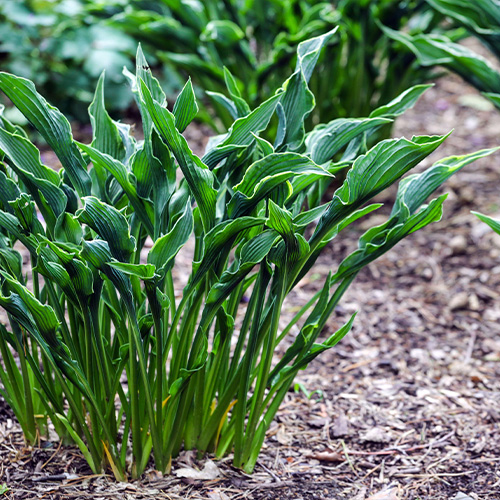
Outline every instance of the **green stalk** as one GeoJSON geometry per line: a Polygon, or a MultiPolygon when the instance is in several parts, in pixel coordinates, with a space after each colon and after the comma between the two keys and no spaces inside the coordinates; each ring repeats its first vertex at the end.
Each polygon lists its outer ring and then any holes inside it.
{"type": "Polygon", "coordinates": [[[40,292],[39,277],[38,272],[34,270],[37,264],[36,262],[36,258],[32,255],[30,255],[30,259],[32,272],[33,287],[33,291],[35,296],[39,301],[40,299],[40,292]]]}
{"type": "Polygon", "coordinates": [[[321,290],[317,291],[313,297],[299,310],[277,338],[276,345],[280,344],[283,339],[287,336],[291,329],[312,306],[321,294],[321,290]]]}
{"type": "Polygon", "coordinates": [[[136,362],[136,348],[133,336],[133,332],[130,324],[128,328],[129,356],[129,369],[127,375],[130,403],[132,435],[132,448],[134,459],[134,463],[132,471],[132,477],[138,477],[141,473],[135,469],[137,467],[137,463],[141,461],[142,455],[142,442],[140,438],[141,433],[140,429],[141,425],[139,414],[138,392],[136,384],[137,383],[136,362]]]}
{"type": "Polygon", "coordinates": [[[172,317],[175,315],[176,311],[176,303],[174,287],[172,275],[172,273],[170,269],[166,274],[165,279],[165,291],[169,299],[170,303],[170,309],[172,312],[172,317]]]}
{"type": "Polygon", "coordinates": [[[63,308],[60,303],[57,297],[56,292],[53,285],[51,281],[46,280],[45,284],[50,300],[50,304],[54,309],[57,315],[59,321],[61,325],[61,334],[65,343],[66,343],[69,348],[71,352],[77,355],[79,354],[74,343],[69,329],[67,324],[66,319],[63,308]]]}
{"type": "Polygon", "coordinates": [[[199,286],[193,299],[188,311],[184,316],[178,336],[179,347],[178,350],[173,350],[171,370],[169,376],[169,383],[171,384],[178,378],[179,374],[180,368],[186,365],[188,354],[190,359],[194,349],[197,345],[196,337],[191,347],[191,351],[189,351],[189,346],[193,337],[196,320],[198,316],[201,303],[205,294],[205,289],[201,286],[199,286]]]}
{"type": "Polygon", "coordinates": [[[147,368],[139,330],[135,317],[135,312],[132,304],[125,303],[129,318],[129,325],[130,333],[129,340],[134,343],[138,356],[140,374],[141,374],[145,398],[146,409],[150,422],[150,426],[153,445],[153,452],[155,460],[155,464],[161,472],[164,470],[161,442],[158,435],[155,423],[153,404],[150,389],[148,382],[147,368]]]}
{"type": "Polygon", "coordinates": [[[70,324],[69,329],[72,335],[73,345],[75,346],[78,359],[80,365],[83,366],[85,365],[85,347],[83,343],[85,337],[79,334],[79,326],[76,318],[74,306],[68,300],[67,305],[67,311],[70,324]]]}
{"type": "Polygon", "coordinates": [[[226,385],[226,389],[219,399],[218,404],[214,411],[210,416],[201,433],[197,447],[200,452],[205,452],[213,438],[227,409],[231,403],[234,397],[237,392],[240,381],[241,371],[241,365],[226,385]]]}
{"type": "Polygon", "coordinates": [[[167,443],[165,451],[165,456],[170,457],[174,455],[177,455],[180,450],[184,437],[184,433],[183,431],[186,424],[187,416],[187,412],[191,409],[194,390],[194,384],[190,384],[191,380],[186,381],[187,385],[179,395],[179,401],[177,409],[171,429],[170,438],[167,443]]]}
{"type": "Polygon", "coordinates": [[[240,360],[241,353],[243,349],[247,334],[251,324],[256,309],[258,292],[260,288],[260,282],[258,277],[249,300],[238,338],[237,343],[233,352],[231,363],[228,371],[230,374],[234,372],[240,360]]]}
{"type": "Polygon", "coordinates": [[[256,306],[249,338],[247,348],[241,364],[242,368],[238,392],[238,400],[235,406],[235,451],[234,462],[237,467],[241,465],[243,458],[242,454],[244,449],[245,427],[245,419],[247,411],[247,397],[251,382],[251,376],[257,351],[257,339],[261,322],[261,315],[263,311],[266,295],[267,285],[270,277],[265,264],[261,264],[256,286],[257,293],[255,302],[256,306]]]}
{"type": "MultiPolygon", "coordinates": [[[[164,354],[163,362],[166,363],[166,356],[167,356],[171,346],[174,347],[173,345],[177,335],[177,330],[184,310],[188,302],[192,295],[197,289],[196,287],[190,287],[188,284],[188,289],[184,293],[180,302],[177,308],[168,332],[165,339],[165,346],[163,350],[164,354]]],[[[172,380],[170,377],[170,381],[172,380]]]]}
{"type": "Polygon", "coordinates": [[[145,288],[149,301],[153,318],[154,326],[154,334],[156,341],[156,422],[151,422],[152,426],[156,424],[156,432],[160,440],[161,438],[163,419],[163,386],[165,375],[163,356],[163,331],[161,321],[161,306],[158,302],[156,294],[156,285],[152,280],[147,280],[145,283],[145,288]]]}
{"type": "Polygon", "coordinates": [[[265,438],[265,432],[273,419],[281,403],[289,389],[289,385],[283,385],[283,386],[265,415],[258,428],[256,434],[256,438],[253,439],[253,446],[249,451],[248,457],[244,466],[243,470],[248,473],[252,473],[265,438]]]}
{"type": "Polygon", "coordinates": [[[100,318],[99,307],[100,293],[97,299],[91,298],[93,303],[89,304],[89,308],[92,336],[93,334],[95,351],[97,355],[99,363],[103,366],[99,368],[101,377],[103,378],[103,386],[105,390],[106,397],[110,400],[114,397],[114,393],[111,390],[110,358],[106,354],[106,349],[104,343],[104,337],[100,328],[100,318]]]}
{"type": "MultiPolygon", "coordinates": [[[[32,392],[32,384],[29,377],[28,368],[22,346],[21,345],[17,337],[13,335],[18,353],[21,370],[21,374],[23,382],[23,386],[25,410],[25,414],[24,425],[28,432],[27,438],[29,444],[35,444],[37,435],[36,427],[37,427],[34,415],[34,410],[32,392]]],[[[5,356],[4,351],[5,346],[2,340],[0,344],[2,347],[2,356],[8,371],[10,363],[7,362],[8,356],[5,356]]]]}
{"type": "MultiPolygon", "coordinates": [[[[56,377],[60,384],[79,427],[84,434],[92,456],[95,463],[97,464],[101,462],[102,456],[99,452],[95,444],[94,440],[86,423],[80,407],[77,403],[56,362],[47,346],[40,344],[41,347],[52,366],[56,377]]],[[[96,413],[100,424],[106,434],[112,448],[110,451],[113,455],[115,446],[114,439],[109,433],[105,421],[97,410],[96,413]]],[[[88,387],[85,387],[87,394],[90,398],[91,404],[97,409],[97,403],[92,399],[92,394],[88,387]]],[[[75,390],[81,398],[81,391],[75,385],[75,390]]],[[[79,381],[85,386],[85,379],[80,377],[79,381]]],[[[37,366],[32,358],[30,362],[37,366]]],[[[123,480],[124,480],[123,471],[121,471],[123,480]]],[[[97,473],[100,471],[93,471],[97,473]]]]}
{"type": "Polygon", "coordinates": [[[81,313],[83,319],[84,327],[85,354],[84,359],[84,372],[86,377],[90,379],[91,387],[95,390],[97,386],[92,383],[94,379],[93,375],[92,356],[92,340],[91,321],[88,314],[88,311],[82,308],[81,313]]]}
{"type": "Polygon", "coordinates": [[[243,445],[242,460],[241,466],[245,464],[251,450],[254,445],[254,439],[257,423],[262,411],[262,404],[272,360],[273,351],[274,352],[282,306],[286,290],[286,279],[284,271],[286,267],[286,262],[283,269],[276,267],[277,279],[277,295],[275,298],[272,314],[271,327],[264,340],[262,358],[259,364],[258,373],[256,380],[256,387],[253,395],[247,428],[245,435],[245,444],[243,445]]]}
{"type": "MultiPolygon", "coordinates": [[[[0,381],[3,387],[0,387],[0,394],[12,409],[24,432],[25,424],[23,397],[20,391],[20,388],[23,383],[22,378],[16,365],[9,350],[7,355],[10,354],[10,358],[3,358],[4,363],[9,363],[5,370],[0,364],[0,381]],[[13,372],[16,367],[17,369],[17,374],[13,372]],[[18,378],[20,382],[16,382],[18,378]]],[[[32,434],[28,433],[28,441],[32,440],[32,434]]],[[[0,352],[4,357],[4,351],[0,348],[0,352]]]]}
{"type": "Polygon", "coordinates": [[[204,365],[193,375],[190,381],[194,386],[194,396],[192,405],[193,411],[188,417],[184,441],[186,449],[192,449],[195,447],[201,431],[204,418],[204,411],[209,410],[211,405],[206,406],[204,397],[206,390],[206,386],[205,382],[206,378],[206,369],[204,365]]]}

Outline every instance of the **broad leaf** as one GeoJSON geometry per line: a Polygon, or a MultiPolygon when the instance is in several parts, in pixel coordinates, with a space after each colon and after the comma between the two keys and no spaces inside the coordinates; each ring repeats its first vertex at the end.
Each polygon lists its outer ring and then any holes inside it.
{"type": "Polygon", "coordinates": [[[115,159],[122,161],[125,156],[125,148],[123,144],[118,126],[116,122],[112,120],[105,108],[104,97],[104,71],[98,81],[95,93],[94,98],[89,108],[89,114],[92,127],[92,131],[93,137],[91,146],[102,153],[109,155],[115,159]]]}
{"type": "Polygon", "coordinates": [[[34,84],[28,80],[5,73],[0,73],[0,88],[35,127],[44,138],[57,155],[73,185],[80,195],[90,194],[91,181],[84,161],[72,137],[70,125],[66,118],[55,108],[49,104],[36,90],[34,84]]]}
{"type": "Polygon", "coordinates": [[[124,215],[115,208],[111,206],[101,202],[96,197],[83,197],[84,207],[77,212],[76,216],[79,221],[89,226],[102,238],[107,242],[112,256],[119,261],[124,262],[128,262],[132,253],[135,249],[135,239],[131,237],[129,225],[124,215]]]}
{"type": "Polygon", "coordinates": [[[206,231],[210,230],[215,222],[216,192],[214,188],[214,176],[208,168],[190,149],[185,139],[176,128],[174,115],[153,98],[145,83],[140,79],[140,94],[159,134],[174,155],[180,167],[192,193],[200,209],[202,220],[206,231]]]}
{"type": "Polygon", "coordinates": [[[235,218],[240,216],[249,214],[257,204],[273,190],[281,184],[294,177],[300,174],[314,174],[332,177],[326,170],[307,157],[296,153],[274,153],[263,158],[252,164],[247,170],[241,182],[234,187],[235,192],[228,206],[228,211],[231,217],[235,218]]]}

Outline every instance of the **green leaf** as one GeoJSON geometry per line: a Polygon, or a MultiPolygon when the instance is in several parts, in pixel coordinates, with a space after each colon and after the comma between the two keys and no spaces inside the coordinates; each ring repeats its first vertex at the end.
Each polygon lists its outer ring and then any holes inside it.
{"type": "Polygon", "coordinates": [[[362,205],[371,198],[392,184],[432,152],[445,140],[446,136],[436,136],[432,137],[418,136],[409,140],[405,138],[388,140],[380,142],[365,154],[357,158],[349,172],[343,184],[335,193],[328,209],[322,216],[310,241],[311,245],[319,243],[327,233],[343,219],[362,205]]]}
{"type": "Polygon", "coordinates": [[[108,277],[119,292],[122,298],[130,308],[133,304],[131,283],[129,278],[120,270],[110,265],[113,260],[109,244],[102,240],[96,240],[88,242],[84,240],[82,249],[80,256],[87,261],[90,266],[102,272],[108,277]]]}
{"type": "Polygon", "coordinates": [[[405,237],[419,229],[433,222],[440,220],[442,215],[442,205],[447,195],[444,195],[432,201],[428,206],[424,207],[418,212],[402,220],[400,214],[393,216],[385,223],[379,226],[369,229],[360,239],[359,248],[354,252],[342,261],[336,273],[332,279],[338,281],[352,274],[357,273],[360,269],[376,259],[389,250],[405,237]]]}
{"type": "Polygon", "coordinates": [[[213,101],[222,106],[228,111],[233,119],[234,120],[247,115],[241,115],[235,105],[234,101],[228,98],[224,95],[222,93],[209,91],[204,91],[213,101]]]}
{"type": "Polygon", "coordinates": [[[478,37],[494,52],[497,57],[500,57],[500,50],[498,47],[498,42],[500,38],[500,7],[495,0],[476,0],[473,2],[466,0],[426,0],[430,5],[438,11],[454,20],[459,24],[464,26],[473,34],[478,37]]]}
{"type": "Polygon", "coordinates": [[[296,150],[300,147],[304,139],[304,120],[311,112],[315,106],[315,100],[314,96],[308,87],[308,83],[320,54],[322,49],[337,29],[336,28],[325,34],[300,43],[297,50],[297,60],[295,72],[283,85],[284,92],[280,102],[283,107],[283,112],[284,122],[282,126],[284,130],[284,134],[279,134],[282,138],[279,143],[275,143],[275,147],[282,146],[283,149],[296,150]]]}
{"type": "Polygon", "coordinates": [[[30,193],[36,201],[38,206],[49,226],[53,228],[57,218],[66,208],[67,202],[67,198],[64,192],[59,188],[60,180],[58,173],[46,166],[42,165],[39,152],[35,146],[22,136],[11,134],[5,130],[0,128],[0,149],[11,159],[11,166],[26,186],[30,193]]]}
{"type": "Polygon", "coordinates": [[[74,244],[79,246],[83,237],[83,231],[81,226],[77,219],[71,214],[66,212],[61,214],[57,220],[54,230],[54,236],[57,240],[74,244]]]}
{"type": "Polygon", "coordinates": [[[167,103],[165,95],[157,79],[153,77],[152,73],[142,51],[140,44],[137,51],[136,66],[136,76],[124,71],[125,76],[130,79],[132,86],[132,91],[136,94],[142,120],[142,127],[144,135],[144,142],[143,147],[146,157],[139,151],[131,160],[132,170],[137,178],[137,190],[140,197],[148,198],[152,190],[155,204],[156,220],[159,220],[169,196],[168,183],[165,178],[165,170],[170,171],[175,183],[175,170],[170,168],[170,159],[166,158],[169,154],[153,127],[153,122],[145,104],[141,98],[138,80],[142,79],[150,90],[152,97],[163,105],[167,103]]]}
{"type": "Polygon", "coordinates": [[[200,36],[200,40],[203,42],[213,42],[225,48],[229,47],[237,43],[244,38],[244,34],[240,27],[231,21],[225,20],[215,20],[209,22],[200,36]]]}
{"type": "Polygon", "coordinates": [[[116,180],[120,185],[126,194],[137,215],[146,228],[149,234],[153,235],[153,215],[151,205],[146,201],[138,196],[137,189],[135,185],[130,180],[129,173],[126,168],[122,163],[111,156],[103,153],[92,147],[81,143],[77,143],[80,148],[89,156],[94,164],[108,171],[116,180]]]}
{"type": "Polygon", "coordinates": [[[189,79],[178,96],[174,105],[173,112],[175,119],[175,127],[182,133],[196,115],[198,111],[198,107],[191,81],[191,79],[189,79]]]}
{"type": "Polygon", "coordinates": [[[153,264],[135,264],[125,263],[117,261],[113,261],[109,263],[109,266],[122,272],[127,275],[135,276],[143,280],[153,280],[159,276],[155,274],[156,268],[153,264]]]}
{"type": "Polygon", "coordinates": [[[236,80],[227,67],[224,67],[224,78],[226,86],[235,108],[236,112],[235,120],[238,118],[246,116],[251,112],[250,108],[248,104],[242,97],[237,84],[236,80]]]}
{"type": "Polygon", "coordinates": [[[283,241],[286,252],[284,256],[276,255],[275,257],[281,266],[285,266],[289,262],[297,260],[302,254],[306,254],[309,250],[309,246],[301,235],[296,235],[291,213],[285,209],[281,208],[271,200],[269,200],[269,218],[266,225],[277,232],[283,239],[283,241]]]}
{"type": "Polygon", "coordinates": [[[38,220],[36,207],[31,196],[25,193],[21,193],[19,197],[15,200],[10,202],[9,203],[18,219],[25,233],[39,235],[44,235],[45,232],[39,220],[38,220]]]}
{"type": "Polygon", "coordinates": [[[300,174],[294,177],[289,181],[292,189],[292,194],[286,204],[289,205],[291,200],[296,200],[301,196],[308,196],[308,202],[310,206],[314,206],[320,203],[324,191],[332,181],[336,173],[351,166],[353,162],[343,162],[339,163],[326,163],[321,166],[327,171],[327,176],[323,173],[307,174],[300,174]],[[317,200],[312,195],[320,197],[317,200]],[[313,185],[309,191],[306,190],[312,185],[313,185]]]}
{"type": "Polygon", "coordinates": [[[166,97],[159,82],[152,74],[150,67],[145,58],[140,44],[139,43],[136,56],[136,61],[135,90],[140,97],[140,91],[141,91],[139,82],[141,78],[149,90],[153,99],[157,100],[162,105],[167,105],[166,97]]]}
{"type": "Polygon", "coordinates": [[[310,350],[298,359],[291,368],[291,371],[297,371],[306,367],[310,364],[310,362],[323,352],[333,347],[341,341],[351,330],[356,314],[353,314],[348,322],[327,339],[319,344],[313,344],[310,350]]]}
{"type": "Polygon", "coordinates": [[[450,177],[465,166],[479,159],[487,156],[499,150],[499,148],[493,148],[478,151],[467,155],[446,157],[438,161],[422,173],[409,176],[402,180],[399,186],[398,195],[391,214],[394,214],[400,210],[403,203],[409,210],[412,215],[438,187],[450,177]]]}
{"type": "Polygon", "coordinates": [[[496,107],[500,109],[500,94],[496,93],[492,93],[484,92],[483,95],[489,99],[496,107]]]}
{"type": "Polygon", "coordinates": [[[51,306],[42,304],[34,295],[30,290],[6,273],[0,270],[0,274],[8,284],[11,289],[17,294],[22,301],[27,311],[32,317],[43,336],[51,345],[55,346],[59,344],[55,333],[59,323],[56,314],[51,306]]]}
{"type": "Polygon", "coordinates": [[[190,149],[185,139],[175,127],[175,117],[157,101],[153,99],[150,91],[141,78],[140,83],[140,94],[159,134],[174,155],[180,167],[192,193],[199,207],[205,231],[209,231],[213,226],[215,222],[216,192],[214,188],[214,175],[208,168],[190,149]]]}
{"type": "Polygon", "coordinates": [[[205,154],[201,160],[212,169],[221,159],[238,150],[243,146],[249,146],[254,142],[255,138],[260,132],[266,129],[282,95],[278,93],[267,100],[245,117],[240,118],[233,123],[226,136],[216,147],[205,154]],[[222,149],[226,154],[221,155],[222,149]]]}
{"type": "Polygon", "coordinates": [[[83,198],[84,206],[77,212],[76,217],[79,221],[89,226],[108,243],[110,251],[113,257],[119,261],[124,262],[128,262],[135,249],[135,239],[131,237],[129,225],[124,215],[115,208],[102,202],[95,197],[90,196],[83,198]]]}
{"type": "Polygon", "coordinates": [[[499,31],[498,27],[500,24],[500,8],[495,0],[477,0],[473,3],[466,0],[426,0],[430,5],[444,14],[457,20],[471,29],[476,32],[495,33],[499,31]]]}
{"type": "MultiPolygon", "coordinates": [[[[224,81],[231,98],[241,98],[241,93],[239,89],[235,78],[230,71],[225,65],[223,69],[224,73],[224,81]]],[[[250,112],[250,110],[247,111],[250,112]]]]}
{"type": "Polygon", "coordinates": [[[179,251],[188,240],[194,229],[194,222],[189,198],[184,211],[177,220],[171,230],[156,241],[150,251],[147,258],[148,263],[153,264],[160,274],[165,273],[173,264],[173,260],[179,251]]]}
{"type": "Polygon", "coordinates": [[[387,104],[376,109],[370,114],[370,118],[381,117],[390,118],[392,119],[401,115],[407,110],[412,108],[425,91],[433,86],[433,84],[419,84],[421,85],[416,85],[406,90],[387,104]]]}
{"type": "Polygon", "coordinates": [[[78,307],[79,305],[79,299],[72,285],[71,278],[69,274],[64,267],[64,266],[53,260],[57,260],[57,256],[50,255],[50,259],[45,251],[39,250],[37,265],[34,270],[44,277],[47,281],[51,281],[58,286],[72,303],[78,307]]]}
{"type": "MultiPolygon", "coordinates": [[[[75,296],[79,299],[90,296],[98,291],[94,289],[94,278],[91,270],[77,255],[78,250],[74,250],[63,243],[57,243],[44,238],[38,250],[38,252],[43,259],[43,264],[47,267],[50,261],[50,265],[61,263],[64,269],[67,273],[70,280],[69,287],[75,291],[75,296]],[[43,247],[44,243],[48,247],[43,247]]],[[[56,275],[52,278],[55,284],[59,285],[60,283],[56,275]]]]}
{"type": "Polygon", "coordinates": [[[321,217],[321,215],[325,212],[328,207],[328,204],[324,204],[311,209],[300,213],[294,217],[293,221],[294,225],[298,228],[305,227],[316,220],[321,217]]]}
{"type": "Polygon", "coordinates": [[[20,241],[29,251],[31,255],[35,256],[38,243],[34,235],[26,233],[16,216],[6,212],[0,210],[0,226],[8,233],[16,239],[20,241]]]}
{"type": "Polygon", "coordinates": [[[0,257],[2,258],[4,269],[17,278],[20,278],[22,275],[22,266],[23,260],[21,255],[18,251],[4,248],[0,248],[0,257]]]}
{"type": "Polygon", "coordinates": [[[367,131],[373,131],[386,124],[391,123],[390,119],[384,117],[380,118],[336,119],[325,125],[319,125],[310,133],[306,136],[306,152],[317,164],[322,164],[332,159],[335,154],[343,147],[356,137],[367,131]]]}
{"type": "Polygon", "coordinates": [[[91,180],[86,168],[85,162],[73,141],[70,124],[64,116],[55,108],[50,105],[41,95],[37,93],[34,84],[28,80],[5,73],[0,73],[0,88],[35,127],[54,151],[63,165],[72,184],[81,196],[90,194],[91,186],[91,180]]]}
{"type": "Polygon", "coordinates": [[[93,137],[91,146],[102,153],[109,155],[115,159],[122,161],[125,156],[125,149],[117,123],[111,118],[105,108],[104,97],[104,83],[105,73],[103,72],[99,78],[93,100],[89,108],[89,114],[92,127],[92,131],[93,137]]]}
{"type": "Polygon", "coordinates": [[[219,282],[212,286],[206,300],[206,306],[203,312],[203,316],[200,322],[200,330],[205,331],[214,314],[234,288],[240,283],[251,270],[267,256],[279,237],[275,231],[271,230],[267,230],[256,236],[243,245],[238,266],[236,270],[227,270],[221,276],[219,282]]]}
{"type": "Polygon", "coordinates": [[[315,163],[307,157],[296,153],[276,153],[267,156],[253,163],[247,170],[241,182],[234,187],[234,194],[228,205],[228,213],[233,218],[248,214],[255,207],[257,203],[263,199],[274,189],[281,184],[300,174],[316,174],[324,176],[331,176],[325,169],[315,163]]]}
{"type": "Polygon", "coordinates": [[[497,233],[500,234],[500,220],[496,219],[493,218],[477,212],[472,211],[472,213],[489,226],[497,233]]]}
{"type": "Polygon", "coordinates": [[[251,228],[258,226],[263,226],[267,219],[260,217],[240,217],[233,220],[228,220],[218,223],[205,237],[205,245],[203,257],[199,262],[193,264],[194,275],[189,284],[192,287],[196,286],[208,270],[212,268],[218,256],[225,251],[230,250],[238,235],[251,228]]]}
{"type": "Polygon", "coordinates": [[[431,34],[425,34],[412,36],[402,32],[398,32],[383,26],[383,31],[391,38],[401,43],[413,52],[422,66],[443,66],[452,70],[481,91],[496,93],[500,92],[500,73],[484,58],[462,45],[451,42],[445,35],[431,34]]]}
{"type": "Polygon", "coordinates": [[[324,34],[304,41],[299,44],[297,52],[297,61],[295,71],[301,70],[307,83],[310,78],[311,77],[322,50],[325,45],[337,31],[339,27],[336,27],[324,34]]]}
{"type": "Polygon", "coordinates": [[[13,210],[10,205],[9,202],[13,201],[20,196],[20,191],[16,183],[12,179],[8,178],[4,172],[0,170],[0,201],[4,209],[13,212],[13,210]]]}

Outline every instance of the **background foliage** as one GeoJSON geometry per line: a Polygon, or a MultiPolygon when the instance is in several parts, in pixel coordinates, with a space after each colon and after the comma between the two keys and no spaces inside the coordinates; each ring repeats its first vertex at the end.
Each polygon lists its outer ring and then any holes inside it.
{"type": "MultiPolygon", "coordinates": [[[[432,80],[437,66],[453,70],[484,92],[496,93],[500,92],[500,75],[486,60],[456,42],[473,34],[497,57],[500,20],[500,6],[493,0],[482,0],[475,2],[440,0],[384,0],[377,2],[353,0],[337,0],[333,2],[266,0],[253,1],[235,0],[111,0],[106,2],[95,0],[23,0],[0,3],[0,56],[3,69],[30,78],[50,101],[56,102],[63,111],[83,121],[98,78],[104,68],[107,72],[106,101],[109,110],[123,112],[132,102],[122,72],[123,67],[131,68],[137,40],[141,42],[168,95],[172,96],[181,89],[186,77],[191,77],[202,106],[199,118],[222,130],[221,126],[230,126],[236,114],[227,109],[224,94],[226,86],[224,67],[228,68],[242,97],[252,106],[257,105],[285,80],[296,64],[296,49],[300,42],[339,27],[317,62],[318,71],[311,78],[310,85],[318,104],[308,118],[309,125],[340,117],[367,116],[377,107],[390,101],[408,87],[432,80]],[[206,113],[205,106],[216,111],[206,113]]],[[[388,127],[378,132],[387,136],[388,127]]]]}
{"type": "Polygon", "coordinates": [[[448,30],[432,33],[413,34],[384,28],[384,32],[398,43],[401,49],[405,49],[417,56],[417,63],[424,67],[442,66],[456,73],[491,99],[494,104],[499,106],[500,98],[500,73],[498,69],[498,64],[494,64],[490,61],[500,58],[499,42],[500,38],[500,3],[495,0],[479,0],[472,2],[464,0],[453,1],[449,0],[427,0],[428,4],[444,16],[450,24],[448,30]],[[487,59],[481,55],[461,44],[456,41],[470,36],[477,38],[486,49],[491,53],[491,57],[487,59]],[[450,36],[451,31],[456,36],[450,36]]]}
{"type": "MultiPolygon", "coordinates": [[[[296,49],[300,42],[340,26],[318,61],[318,70],[309,83],[319,103],[308,119],[311,124],[347,116],[366,116],[379,105],[386,103],[408,87],[428,80],[430,71],[416,64],[414,54],[394,50],[392,41],[381,29],[381,24],[396,31],[405,28],[410,34],[433,29],[440,17],[430,13],[426,3],[414,0],[385,0],[377,3],[342,0],[334,2],[314,2],[310,0],[248,2],[240,0],[161,0],[113,0],[104,2],[93,0],[23,0],[0,3],[1,57],[3,69],[29,78],[35,82],[49,100],[56,102],[64,112],[83,120],[98,77],[104,68],[107,72],[106,102],[110,110],[125,110],[131,103],[121,71],[123,66],[131,68],[136,41],[141,41],[154,67],[159,67],[162,83],[169,96],[179,91],[186,76],[191,76],[196,90],[212,92],[210,105],[216,108],[219,121],[210,123],[220,126],[220,119],[227,127],[233,120],[221,105],[226,84],[223,67],[230,70],[244,99],[252,105],[259,103],[285,80],[296,64],[296,49]]],[[[210,122],[210,115],[201,113],[200,118],[210,122]]]]}
{"type": "Polygon", "coordinates": [[[92,99],[97,80],[102,71],[106,69],[108,82],[106,94],[106,99],[110,108],[116,110],[125,110],[132,102],[122,72],[123,67],[133,68],[132,60],[136,49],[136,44],[131,37],[122,31],[99,23],[87,12],[88,2],[84,0],[65,0],[59,1],[39,0],[0,1],[0,68],[30,79],[32,79],[50,102],[57,102],[58,106],[74,118],[86,121],[86,110],[92,99]]]}

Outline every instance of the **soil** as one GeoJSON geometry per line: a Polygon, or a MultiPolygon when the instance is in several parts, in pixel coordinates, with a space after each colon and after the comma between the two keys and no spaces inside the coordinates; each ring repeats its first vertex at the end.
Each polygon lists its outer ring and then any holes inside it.
{"type": "MultiPolygon", "coordinates": [[[[336,348],[326,352],[297,378],[269,431],[253,476],[232,468],[230,457],[209,466],[219,475],[209,481],[160,475],[150,469],[140,481],[119,485],[108,476],[93,476],[77,450],[47,441],[33,449],[24,448],[21,432],[11,413],[0,399],[0,497],[3,483],[9,488],[3,497],[17,499],[126,499],[159,498],[171,499],[418,500],[500,500],[500,238],[471,214],[471,209],[500,217],[500,153],[468,166],[449,181],[444,189],[449,193],[443,220],[414,234],[359,275],[326,328],[325,336],[340,327],[354,311],[359,311],[352,332],[336,348]]],[[[423,96],[417,105],[397,121],[394,135],[441,134],[456,129],[445,143],[423,166],[443,157],[499,145],[500,117],[476,91],[454,77],[445,77],[423,96]]],[[[379,215],[369,223],[361,222],[325,252],[310,275],[304,279],[283,310],[286,318],[321,286],[323,277],[355,246],[360,235],[379,215]]],[[[203,469],[209,459],[197,462],[191,453],[185,453],[173,463],[173,470],[188,466],[203,469]]],[[[389,211],[394,191],[379,196],[389,211]]],[[[196,129],[193,139],[203,144],[203,133],[196,129]]]]}

